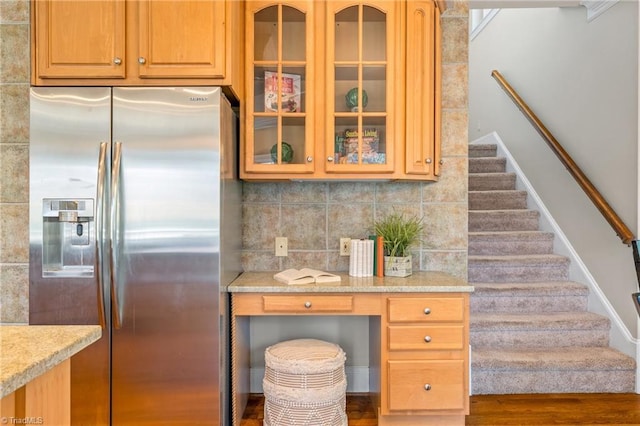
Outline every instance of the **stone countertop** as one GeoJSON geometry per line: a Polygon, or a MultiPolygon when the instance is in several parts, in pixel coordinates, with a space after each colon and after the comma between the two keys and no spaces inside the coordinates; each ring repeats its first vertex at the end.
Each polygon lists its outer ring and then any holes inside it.
{"type": "Polygon", "coordinates": [[[457,292],[473,292],[474,288],[465,281],[443,272],[435,271],[418,271],[407,277],[402,278],[396,277],[351,277],[345,272],[330,272],[341,277],[341,281],[321,284],[287,285],[273,279],[273,275],[279,271],[271,271],[269,272],[244,272],[228,286],[228,292],[233,293],[390,293],[388,292],[399,293],[457,292]]]}
{"type": "Polygon", "coordinates": [[[72,356],[90,344],[100,339],[102,332],[101,327],[97,325],[0,325],[0,398],[8,395],[29,382],[72,356]]]}

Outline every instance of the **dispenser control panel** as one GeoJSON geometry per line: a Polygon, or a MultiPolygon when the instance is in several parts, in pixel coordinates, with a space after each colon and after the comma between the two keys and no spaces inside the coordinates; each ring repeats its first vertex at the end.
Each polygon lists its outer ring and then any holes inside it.
{"type": "Polygon", "coordinates": [[[76,276],[80,277],[93,276],[95,259],[95,248],[94,203],[93,199],[45,199],[43,201],[43,276],[60,276],[71,277],[76,276]]]}

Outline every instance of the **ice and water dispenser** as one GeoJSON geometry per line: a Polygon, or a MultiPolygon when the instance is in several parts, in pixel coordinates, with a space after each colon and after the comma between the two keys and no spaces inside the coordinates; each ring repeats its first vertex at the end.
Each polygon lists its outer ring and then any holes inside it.
{"type": "Polygon", "coordinates": [[[90,277],[94,276],[95,250],[95,240],[96,236],[94,214],[94,199],[43,199],[43,256],[42,269],[43,277],[90,277]]]}

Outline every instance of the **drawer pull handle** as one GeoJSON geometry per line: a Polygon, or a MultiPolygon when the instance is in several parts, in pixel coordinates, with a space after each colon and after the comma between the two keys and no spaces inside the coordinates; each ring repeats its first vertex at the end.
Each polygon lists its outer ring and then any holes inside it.
{"type": "Polygon", "coordinates": [[[424,314],[427,315],[429,315],[431,313],[431,309],[429,308],[425,308],[424,310],[424,314]]]}
{"type": "Polygon", "coordinates": [[[312,304],[310,301],[306,301],[304,304],[305,308],[311,308],[312,304]]]}
{"type": "Polygon", "coordinates": [[[429,337],[428,335],[424,337],[424,341],[428,343],[431,342],[432,339],[430,335],[429,337]]]}
{"type": "Polygon", "coordinates": [[[430,391],[431,390],[431,386],[430,384],[426,384],[425,383],[424,388],[426,391],[430,391]]]}

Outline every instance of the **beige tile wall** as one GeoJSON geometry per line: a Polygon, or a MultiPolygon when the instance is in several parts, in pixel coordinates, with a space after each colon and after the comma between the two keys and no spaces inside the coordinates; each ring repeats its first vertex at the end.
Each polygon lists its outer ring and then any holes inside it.
{"type": "MultiPolygon", "coordinates": [[[[245,269],[272,270],[303,265],[331,270],[348,270],[348,258],[338,256],[338,237],[362,237],[369,234],[374,218],[394,208],[424,216],[426,226],[422,245],[416,249],[414,259],[416,269],[441,269],[466,279],[467,271],[467,79],[468,13],[465,2],[453,2],[453,6],[443,16],[443,119],[442,148],[444,163],[440,181],[434,184],[422,183],[253,183],[244,185],[243,265],[245,269]],[[277,235],[289,237],[289,256],[283,259],[273,256],[274,239],[277,235]]],[[[29,56],[25,52],[29,51],[29,0],[0,0],[0,322],[28,322],[28,125],[29,56]]]]}
{"type": "Polygon", "coordinates": [[[443,45],[442,153],[444,162],[440,180],[436,183],[248,183],[244,184],[243,211],[243,266],[245,270],[277,270],[292,267],[298,268],[304,266],[336,271],[348,271],[348,257],[339,257],[339,237],[365,238],[371,233],[374,220],[392,209],[423,216],[426,225],[421,245],[414,250],[414,270],[443,270],[467,279],[467,125],[468,11],[465,2],[454,2],[442,17],[443,45]],[[288,237],[289,255],[285,258],[274,257],[274,239],[278,236],[288,237]]]}
{"type": "Polygon", "coordinates": [[[22,323],[28,321],[28,177],[29,173],[28,154],[29,150],[28,139],[29,116],[28,109],[29,70],[29,4],[27,0],[8,1],[4,0],[0,2],[0,322],[22,323]]]}

